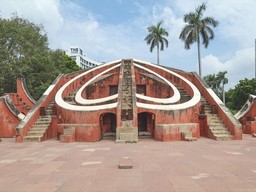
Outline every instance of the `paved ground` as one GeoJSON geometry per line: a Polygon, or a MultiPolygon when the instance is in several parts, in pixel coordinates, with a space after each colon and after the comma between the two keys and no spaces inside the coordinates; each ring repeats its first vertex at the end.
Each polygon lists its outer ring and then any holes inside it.
{"type": "Polygon", "coordinates": [[[216,141],[205,138],[201,138],[197,141],[191,142],[180,141],[174,142],[156,142],[152,140],[141,140],[136,144],[119,144],[106,140],[94,143],[61,143],[55,140],[46,141],[41,143],[14,143],[12,139],[4,139],[0,144],[0,192],[29,192],[27,191],[35,192],[39,191],[46,192],[78,192],[80,191],[91,192],[163,192],[168,191],[183,192],[206,192],[204,191],[220,192],[224,191],[229,192],[235,191],[240,192],[256,192],[256,139],[248,135],[244,135],[244,140],[240,141],[216,141]],[[119,160],[123,157],[131,157],[133,162],[133,169],[118,169],[119,160]]]}

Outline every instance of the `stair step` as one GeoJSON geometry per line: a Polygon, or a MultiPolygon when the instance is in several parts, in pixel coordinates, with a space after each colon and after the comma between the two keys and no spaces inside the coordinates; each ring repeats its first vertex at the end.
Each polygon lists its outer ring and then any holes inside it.
{"type": "Polygon", "coordinates": [[[45,131],[41,132],[29,132],[28,131],[27,136],[43,136],[45,132],[45,131]]]}
{"type": "Polygon", "coordinates": [[[38,123],[40,124],[36,123],[38,124],[34,124],[32,128],[34,127],[37,128],[48,127],[50,123],[38,123]]]}
{"type": "Polygon", "coordinates": [[[41,142],[41,140],[42,136],[25,136],[23,139],[24,142],[41,142]]]}
{"type": "Polygon", "coordinates": [[[43,128],[35,128],[37,129],[32,128],[28,131],[30,132],[43,132],[44,130],[44,133],[47,129],[47,127],[43,128]]]}
{"type": "Polygon", "coordinates": [[[226,136],[228,135],[221,135],[223,136],[218,136],[217,135],[216,140],[231,140],[232,136],[233,135],[226,136]]]}
{"type": "Polygon", "coordinates": [[[218,135],[229,135],[231,134],[227,131],[212,131],[212,132],[215,136],[218,135]]]}
{"type": "Polygon", "coordinates": [[[216,131],[224,131],[222,130],[228,131],[225,127],[209,127],[211,130],[216,131]]]}

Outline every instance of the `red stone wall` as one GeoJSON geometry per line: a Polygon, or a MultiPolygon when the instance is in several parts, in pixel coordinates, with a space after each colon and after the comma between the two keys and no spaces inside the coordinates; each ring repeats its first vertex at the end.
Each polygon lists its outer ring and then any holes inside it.
{"type": "Polygon", "coordinates": [[[243,129],[243,133],[249,134],[253,134],[256,133],[256,102],[254,102],[251,107],[249,111],[241,118],[239,120],[242,125],[243,129]]]}
{"type": "Polygon", "coordinates": [[[23,83],[22,79],[17,79],[17,86],[16,84],[17,88],[17,93],[22,100],[22,101],[26,103],[26,105],[27,105],[31,108],[33,105],[34,107],[34,102],[32,101],[31,100],[28,96],[28,92],[27,94],[25,89],[24,91],[24,87],[25,85],[23,83]]]}
{"type": "Polygon", "coordinates": [[[156,125],[155,134],[155,140],[162,141],[175,141],[180,140],[182,139],[182,135],[181,133],[185,130],[191,132],[193,137],[198,138],[200,137],[200,133],[199,124],[195,123],[191,123],[189,124],[167,124],[163,125],[163,124],[156,125]]]}
{"type": "MultiPolygon", "coordinates": [[[[136,73],[135,77],[135,81],[137,85],[145,85],[146,92],[146,96],[160,98],[167,98],[173,95],[173,91],[168,84],[167,86],[166,84],[153,79],[139,73],[140,72],[143,70],[139,69],[135,69],[135,73],[136,73]]],[[[143,71],[143,73],[148,73],[145,71],[143,71]]]]}
{"type": "Polygon", "coordinates": [[[16,131],[15,128],[18,124],[20,121],[17,117],[12,114],[12,113],[6,105],[4,99],[1,99],[0,102],[0,133],[0,137],[14,137],[16,135],[16,131]]]}
{"type": "Polygon", "coordinates": [[[117,87],[118,83],[118,73],[116,72],[114,73],[112,73],[111,76],[110,76],[91,85],[86,88],[85,94],[85,98],[90,99],[103,98],[109,96],[110,96],[110,86],[116,85],[117,87]]]}

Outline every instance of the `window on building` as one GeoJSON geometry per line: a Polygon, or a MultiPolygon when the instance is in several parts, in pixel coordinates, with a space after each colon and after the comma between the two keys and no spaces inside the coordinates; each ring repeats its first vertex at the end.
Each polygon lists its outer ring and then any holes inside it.
{"type": "Polygon", "coordinates": [[[71,53],[78,53],[78,48],[71,48],[71,53]]]}

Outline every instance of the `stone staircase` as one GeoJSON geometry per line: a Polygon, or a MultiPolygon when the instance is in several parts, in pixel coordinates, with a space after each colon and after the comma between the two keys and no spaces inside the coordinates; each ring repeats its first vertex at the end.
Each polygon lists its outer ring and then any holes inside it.
{"type": "Polygon", "coordinates": [[[188,94],[185,90],[177,86],[176,87],[180,93],[181,97],[179,102],[182,103],[189,101],[191,98],[190,94],[189,96],[188,94]]]}
{"type": "Polygon", "coordinates": [[[39,142],[43,141],[46,132],[52,120],[52,108],[54,105],[55,104],[53,100],[45,109],[45,115],[41,115],[33,126],[29,131],[25,137],[24,135],[23,141],[26,142],[39,142]]]}
{"type": "Polygon", "coordinates": [[[73,105],[77,105],[75,101],[75,96],[77,92],[76,90],[75,92],[71,93],[67,96],[64,98],[64,102],[65,101],[70,104],[73,105]]]}
{"type": "Polygon", "coordinates": [[[222,121],[216,113],[215,114],[214,106],[210,105],[206,100],[206,99],[202,97],[201,100],[202,105],[204,106],[204,110],[205,114],[207,117],[208,124],[209,130],[212,134],[215,139],[218,140],[231,140],[232,136],[231,134],[226,127],[222,121]]]}

